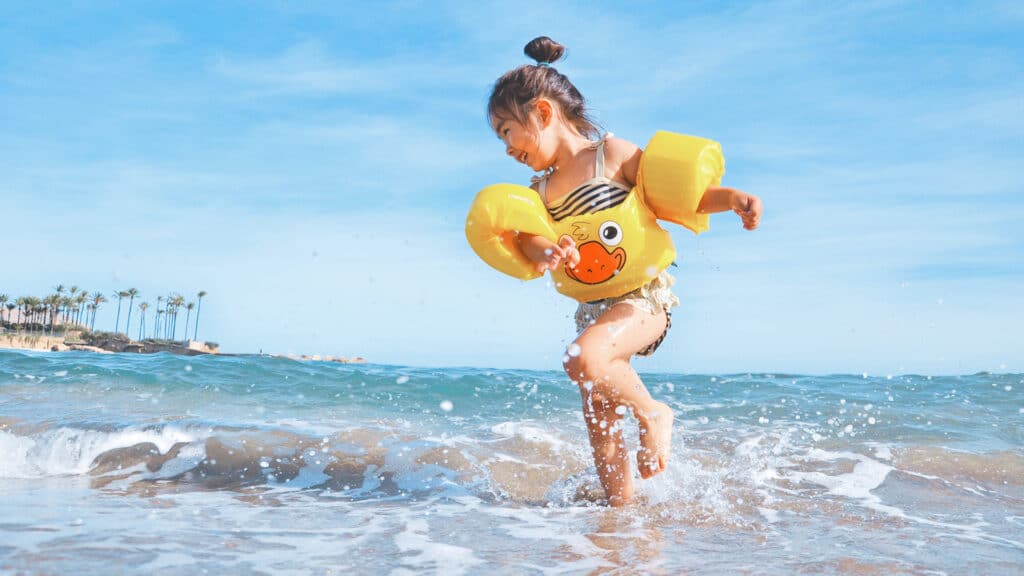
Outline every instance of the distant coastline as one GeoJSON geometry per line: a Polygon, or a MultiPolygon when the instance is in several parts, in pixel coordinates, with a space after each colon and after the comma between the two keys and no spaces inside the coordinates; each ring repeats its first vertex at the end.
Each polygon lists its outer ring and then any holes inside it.
{"type": "Polygon", "coordinates": [[[277,358],[283,358],[300,361],[319,361],[340,363],[347,364],[362,364],[366,363],[365,358],[358,356],[348,358],[340,356],[324,355],[312,355],[304,354],[300,355],[292,354],[271,354],[270,356],[277,358]]]}
{"type": "MultiPolygon", "coordinates": [[[[0,331],[0,349],[10,349],[52,352],[83,351],[103,354],[124,353],[132,353],[145,354],[163,352],[189,356],[202,355],[221,355],[218,343],[189,340],[177,342],[133,341],[121,335],[99,333],[91,340],[82,339],[82,333],[71,331],[68,335],[60,334],[53,335],[27,332],[0,331]]],[[[319,361],[349,364],[362,364],[367,362],[360,356],[351,357],[311,354],[269,354],[269,356],[299,361],[319,361]]],[[[249,354],[222,354],[228,356],[244,356],[249,354]]]]}
{"type": "Polygon", "coordinates": [[[13,349],[58,352],[71,351],[86,351],[98,353],[152,353],[164,351],[184,355],[219,354],[218,344],[191,340],[179,342],[147,341],[133,341],[122,335],[118,335],[100,333],[95,335],[70,330],[67,334],[53,334],[25,332],[6,332],[0,334],[0,349],[13,349]]]}

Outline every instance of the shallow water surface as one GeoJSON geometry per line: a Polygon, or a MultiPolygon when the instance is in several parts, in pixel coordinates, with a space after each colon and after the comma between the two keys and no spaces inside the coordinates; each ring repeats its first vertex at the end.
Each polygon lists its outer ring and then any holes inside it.
{"type": "MultiPolygon", "coordinates": [[[[605,507],[591,462],[576,389],[561,373],[339,364],[260,357],[182,357],[0,351],[0,573],[468,574],[1024,574],[1024,376],[983,374],[952,377],[644,374],[653,394],[676,410],[672,463],[664,474],[638,483],[638,502],[620,510],[605,507]]],[[[625,437],[635,450],[636,424],[628,418],[625,437]]]]}

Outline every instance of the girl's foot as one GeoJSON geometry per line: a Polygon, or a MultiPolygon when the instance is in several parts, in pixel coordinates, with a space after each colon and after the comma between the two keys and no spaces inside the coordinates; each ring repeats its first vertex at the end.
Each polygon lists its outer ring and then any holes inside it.
{"type": "Polygon", "coordinates": [[[674,415],[668,405],[660,402],[655,402],[644,412],[637,411],[636,415],[639,422],[639,439],[641,447],[637,454],[638,467],[642,478],[648,479],[664,471],[667,467],[671,449],[671,438],[674,415]]]}

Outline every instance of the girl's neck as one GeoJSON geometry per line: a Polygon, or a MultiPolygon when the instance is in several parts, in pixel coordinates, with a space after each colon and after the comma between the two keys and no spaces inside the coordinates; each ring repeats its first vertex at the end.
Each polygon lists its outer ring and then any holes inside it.
{"type": "Polygon", "coordinates": [[[567,165],[583,151],[592,146],[592,142],[588,139],[577,132],[573,130],[565,129],[559,136],[557,140],[555,153],[548,172],[553,172],[567,165]]]}

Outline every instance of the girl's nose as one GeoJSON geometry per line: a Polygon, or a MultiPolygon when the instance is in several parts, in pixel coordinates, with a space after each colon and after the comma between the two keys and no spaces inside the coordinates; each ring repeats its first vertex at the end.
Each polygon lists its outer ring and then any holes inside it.
{"type": "Polygon", "coordinates": [[[516,156],[516,152],[515,150],[512,146],[508,145],[506,147],[506,154],[511,157],[515,157],[516,156]]]}

